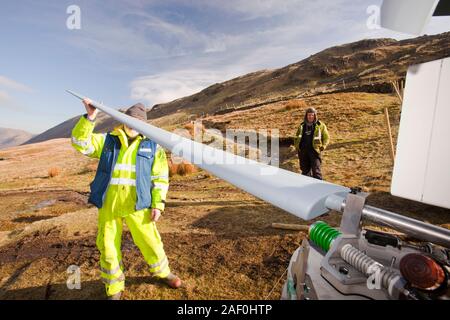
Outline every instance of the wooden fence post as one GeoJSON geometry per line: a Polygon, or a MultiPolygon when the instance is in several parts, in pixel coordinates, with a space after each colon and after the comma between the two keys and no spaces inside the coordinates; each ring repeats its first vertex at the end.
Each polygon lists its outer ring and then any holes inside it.
{"type": "Polygon", "coordinates": [[[389,112],[387,106],[384,110],[387,129],[389,139],[390,147],[390,153],[392,161],[392,163],[394,163],[395,157],[395,152],[393,140],[392,136],[392,132],[389,117],[389,112]]]}

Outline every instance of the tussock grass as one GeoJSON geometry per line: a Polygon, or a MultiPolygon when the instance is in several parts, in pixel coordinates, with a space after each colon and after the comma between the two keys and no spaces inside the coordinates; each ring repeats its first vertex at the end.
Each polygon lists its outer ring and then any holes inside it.
{"type": "Polygon", "coordinates": [[[48,177],[52,178],[58,176],[60,173],[60,169],[57,167],[53,167],[48,170],[48,177]]]}
{"type": "Polygon", "coordinates": [[[169,160],[169,176],[171,177],[177,175],[181,176],[185,176],[198,171],[197,167],[190,163],[185,161],[183,161],[180,163],[176,163],[171,160],[169,160]]]}
{"type": "Polygon", "coordinates": [[[303,100],[289,100],[285,105],[284,109],[285,111],[296,110],[304,111],[307,107],[307,105],[305,101],[303,100]]]}

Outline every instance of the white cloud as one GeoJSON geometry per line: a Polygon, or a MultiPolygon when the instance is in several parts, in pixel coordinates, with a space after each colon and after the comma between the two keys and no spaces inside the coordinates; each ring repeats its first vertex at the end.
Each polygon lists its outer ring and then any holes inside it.
{"type": "Polygon", "coordinates": [[[221,34],[210,34],[196,28],[194,24],[178,24],[167,21],[145,10],[145,4],[138,2],[118,4],[116,15],[106,15],[94,4],[86,4],[86,8],[82,7],[82,13],[87,12],[83,19],[82,29],[75,33],[71,33],[69,37],[64,38],[65,41],[74,46],[90,51],[99,56],[109,56],[116,61],[127,61],[134,64],[138,61],[145,62],[178,57],[190,54],[219,52],[226,50],[221,34]]]}
{"type": "Polygon", "coordinates": [[[137,59],[156,58],[160,58],[164,56],[165,52],[158,44],[146,41],[141,35],[129,29],[123,27],[112,21],[109,23],[101,23],[93,22],[85,29],[81,29],[79,32],[63,39],[72,45],[90,51],[95,56],[112,57],[110,58],[118,57],[121,59],[128,59],[132,61],[137,59]]]}
{"type": "Polygon", "coordinates": [[[8,93],[4,91],[0,91],[0,100],[2,103],[2,104],[10,101],[11,99],[11,98],[8,93]]]}
{"type": "Polygon", "coordinates": [[[291,0],[287,1],[271,0],[258,0],[248,1],[233,0],[229,1],[224,1],[219,4],[224,7],[225,7],[229,10],[235,11],[244,14],[246,17],[246,19],[251,19],[272,17],[278,15],[284,15],[288,13],[295,13],[295,11],[301,10],[310,3],[313,1],[305,0],[291,0]]]}
{"type": "Polygon", "coordinates": [[[159,18],[149,14],[145,14],[146,21],[143,23],[144,33],[149,32],[156,33],[159,37],[163,37],[166,42],[166,46],[164,46],[168,54],[182,55],[197,52],[215,52],[224,51],[225,49],[220,35],[209,34],[198,30],[192,26],[184,24],[183,25],[179,25],[165,21],[159,18]]]}
{"type": "MultiPolygon", "coordinates": [[[[339,11],[343,13],[354,9],[358,4],[368,2],[364,0],[355,0],[351,1],[345,0],[321,1],[299,0],[259,0],[245,1],[239,0],[217,1],[203,0],[202,4],[219,8],[226,11],[238,13],[244,16],[243,20],[249,20],[261,18],[271,18],[279,16],[286,22],[290,22],[290,18],[297,17],[310,17],[318,21],[323,14],[339,14],[339,11]]],[[[296,24],[303,24],[303,20],[296,20],[296,24]]]]}
{"type": "Polygon", "coordinates": [[[35,91],[33,89],[23,84],[9,78],[0,75],[0,105],[3,109],[7,109],[10,111],[23,111],[23,107],[11,96],[10,91],[17,91],[23,93],[30,93],[35,91]]]}
{"type": "Polygon", "coordinates": [[[0,108],[6,109],[9,111],[13,111],[17,112],[17,111],[21,112],[22,111],[23,113],[23,107],[18,104],[15,100],[8,92],[1,90],[0,91],[0,108]]]}
{"type": "Polygon", "coordinates": [[[0,87],[4,87],[10,89],[23,92],[32,92],[33,90],[27,86],[21,83],[15,81],[4,76],[1,76],[0,74],[0,87]]]}
{"type": "Polygon", "coordinates": [[[187,69],[185,70],[180,70],[148,76],[138,78],[131,82],[131,98],[135,100],[142,100],[147,101],[151,107],[155,104],[169,102],[173,100],[193,94],[212,84],[222,80],[227,75],[223,72],[217,73],[206,70],[196,69],[187,69]]]}

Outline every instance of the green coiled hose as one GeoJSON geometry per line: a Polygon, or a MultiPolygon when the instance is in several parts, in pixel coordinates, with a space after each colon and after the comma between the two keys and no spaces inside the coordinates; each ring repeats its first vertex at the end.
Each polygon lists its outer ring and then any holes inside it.
{"type": "Polygon", "coordinates": [[[318,246],[327,252],[329,249],[334,239],[341,235],[339,231],[331,227],[326,223],[322,221],[318,221],[310,226],[309,231],[309,236],[310,240],[314,242],[318,246]]]}

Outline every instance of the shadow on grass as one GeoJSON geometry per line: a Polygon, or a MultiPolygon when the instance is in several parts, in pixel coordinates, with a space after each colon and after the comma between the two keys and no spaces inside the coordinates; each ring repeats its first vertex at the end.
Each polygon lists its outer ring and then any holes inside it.
{"type": "Polygon", "coordinates": [[[47,216],[33,216],[21,217],[13,219],[12,222],[19,223],[32,223],[38,221],[50,219],[56,217],[54,216],[49,215],[47,216]]]}
{"type": "Polygon", "coordinates": [[[353,141],[344,142],[338,143],[334,143],[330,144],[327,148],[327,150],[339,149],[339,148],[352,146],[360,144],[365,144],[367,143],[376,141],[384,139],[382,137],[378,137],[376,138],[364,139],[353,141]]]}
{"type": "MultiPolygon", "coordinates": [[[[66,283],[49,284],[41,286],[7,290],[1,289],[0,292],[0,299],[3,300],[106,300],[106,295],[104,285],[99,279],[97,280],[82,281],[79,289],[69,289],[66,283]]],[[[143,276],[139,277],[126,277],[126,286],[147,284],[161,288],[166,288],[165,284],[150,276],[143,276]]],[[[127,299],[127,292],[126,290],[122,298],[127,299]]]]}
{"type": "Polygon", "coordinates": [[[271,227],[272,223],[308,224],[309,223],[286,212],[270,205],[261,204],[263,205],[233,206],[226,206],[212,210],[211,212],[192,223],[191,226],[195,228],[207,229],[224,238],[231,238],[251,236],[264,236],[277,235],[291,233],[298,233],[298,231],[285,230],[275,229],[271,227]]]}
{"type": "Polygon", "coordinates": [[[224,206],[228,205],[245,206],[256,203],[261,202],[259,201],[252,201],[242,200],[220,201],[190,201],[186,200],[188,201],[171,201],[167,202],[166,207],[173,207],[194,206],[224,206]]]}

